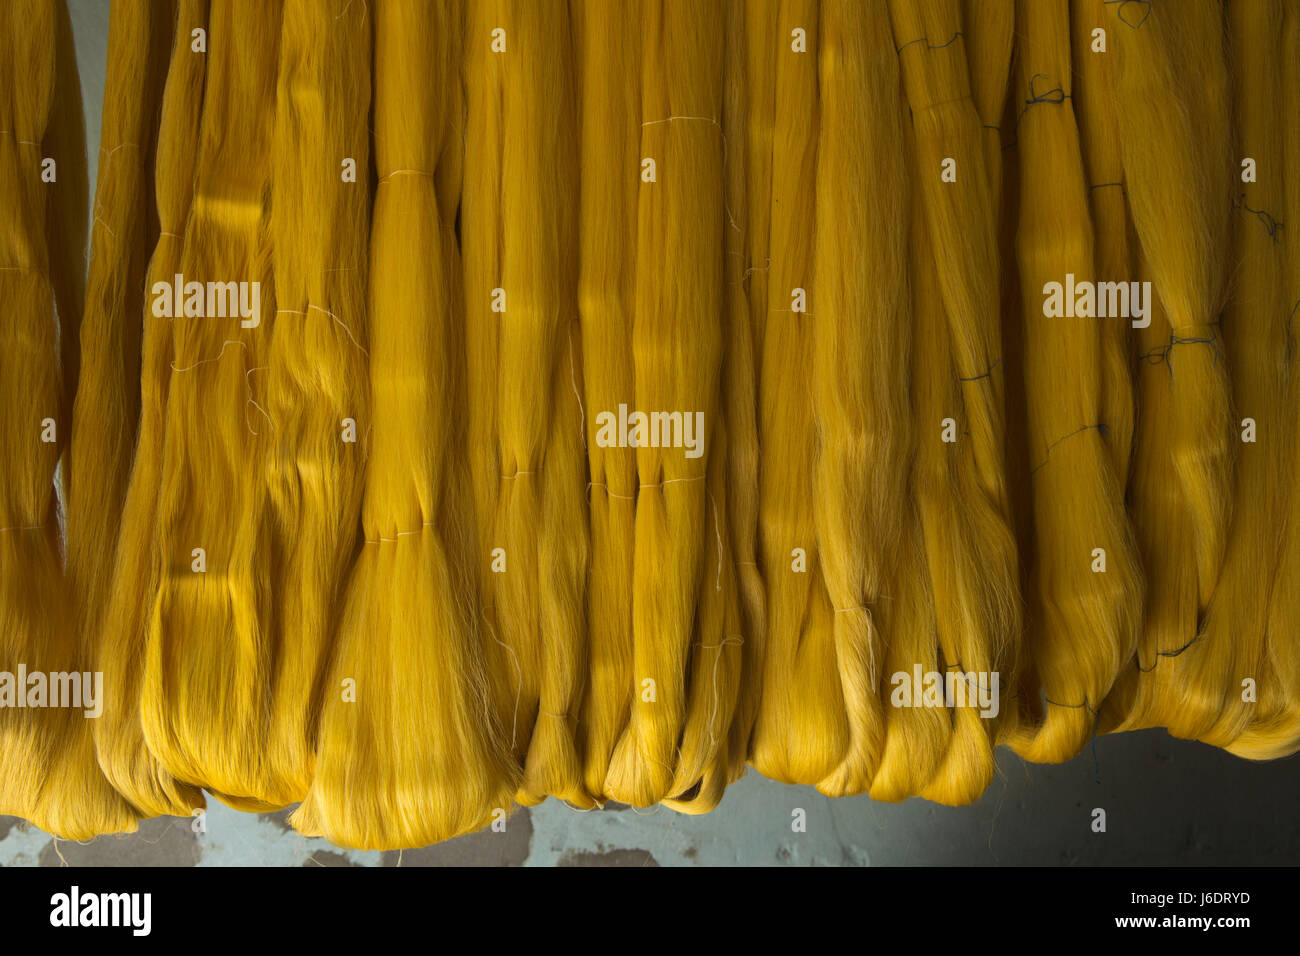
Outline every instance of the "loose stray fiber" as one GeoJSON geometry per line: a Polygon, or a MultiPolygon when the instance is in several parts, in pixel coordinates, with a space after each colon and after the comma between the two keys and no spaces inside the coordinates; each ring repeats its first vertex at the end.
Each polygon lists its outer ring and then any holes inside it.
{"type": "MultiPolygon", "coordinates": [[[[460,269],[453,216],[461,185],[462,100],[459,93],[461,11],[458,5],[439,6],[434,17],[420,0],[383,0],[373,5],[376,188],[369,258],[369,406],[374,420],[362,508],[365,541],[351,571],[329,675],[324,682],[315,776],[306,799],[290,819],[300,832],[359,849],[391,849],[424,845],[477,829],[508,809],[519,776],[488,695],[472,556],[476,546],[465,457],[462,304],[456,287],[460,269]]],[[[365,16],[354,4],[343,14],[365,16]]]]}

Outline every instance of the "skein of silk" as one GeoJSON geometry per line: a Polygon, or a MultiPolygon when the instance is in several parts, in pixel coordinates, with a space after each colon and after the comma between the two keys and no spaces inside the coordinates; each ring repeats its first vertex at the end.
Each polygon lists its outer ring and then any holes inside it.
{"type": "MultiPolygon", "coordinates": [[[[869,791],[874,800],[900,801],[927,790],[946,759],[954,728],[949,708],[905,706],[893,675],[903,674],[909,681],[919,665],[922,674],[942,672],[941,640],[921,514],[926,497],[926,476],[939,477],[951,464],[940,443],[933,443],[916,425],[948,414],[953,385],[950,375],[945,319],[932,269],[926,220],[921,211],[920,183],[910,175],[908,195],[907,306],[912,327],[909,369],[908,441],[902,450],[909,464],[901,531],[889,587],[890,600],[882,603],[882,626],[888,637],[884,667],[890,678],[880,688],[886,723],[883,748],[869,791]]],[[[902,126],[904,156],[913,156],[912,132],[900,89],[894,90],[902,126]]],[[[937,792],[943,787],[938,782],[930,791],[937,792]]]]}
{"type": "Polygon", "coordinates": [[[818,306],[813,270],[819,106],[818,94],[819,4],[813,0],[788,0],[780,5],[774,25],[755,36],[770,44],[765,65],[754,67],[775,73],[774,123],[770,138],[757,143],[756,162],[770,167],[766,294],[753,304],[762,304],[759,432],[764,455],[760,475],[760,549],[768,595],[761,701],[750,744],[750,760],[761,774],[788,783],[816,784],[834,771],[848,747],[849,728],[836,656],[832,603],[822,571],[814,505],[815,420],[813,411],[814,335],[818,306]]]}
{"type": "Polygon", "coordinates": [[[752,326],[748,276],[750,192],[747,136],[753,110],[748,73],[750,3],[746,0],[729,0],[727,15],[723,118],[725,195],[724,268],[728,339],[723,358],[723,403],[728,426],[727,520],[730,526],[737,578],[741,639],[737,697],[726,744],[730,765],[729,782],[734,782],[745,772],[750,738],[759,700],[766,627],[766,610],[763,578],[757,562],[760,450],[758,442],[757,371],[759,356],[752,326]]]}
{"type": "MultiPolygon", "coordinates": [[[[80,343],[81,360],[64,474],[67,506],[67,588],[75,601],[80,671],[93,671],[99,629],[111,581],[114,554],[140,412],[140,358],[145,272],[158,229],[150,187],[160,106],[175,15],[174,3],[152,4],[140,1],[115,4],[110,13],[106,83],[101,124],[100,165],[80,343]]],[[[61,746],[60,777],[51,780],[48,790],[53,798],[74,804],[95,791],[79,779],[90,767],[95,777],[101,775],[95,752],[93,722],[71,721],[61,746]]],[[[134,828],[134,811],[124,824],[125,800],[113,793],[118,820],[96,820],[95,833],[134,828]]]]}
{"type": "MultiPolygon", "coordinates": [[[[73,424],[73,398],[79,386],[80,325],[84,309],[87,200],[84,115],[71,26],[65,4],[53,3],[55,32],[55,83],[49,124],[41,146],[42,155],[57,158],[57,178],[52,183],[47,215],[47,230],[50,247],[49,274],[54,293],[60,351],[61,401],[59,421],[73,424]]],[[[108,783],[95,759],[91,727],[84,712],[71,707],[55,710],[45,718],[53,740],[51,765],[44,770],[39,803],[30,818],[46,831],[80,838],[99,833],[135,830],[137,814],[108,783]]],[[[58,667],[49,670],[82,672],[84,701],[86,675],[91,672],[91,656],[85,646],[75,600],[56,618],[59,629],[58,667]]],[[[63,454],[64,502],[67,498],[68,441],[59,441],[63,454]]],[[[65,591],[71,586],[67,576],[60,581],[65,591]]]]}
{"type": "MultiPolygon", "coordinates": [[[[1300,453],[1300,441],[1289,439],[1290,508],[1279,547],[1279,559],[1271,597],[1267,627],[1267,654],[1259,686],[1259,713],[1228,749],[1250,759],[1269,759],[1293,753],[1300,745],[1300,644],[1295,627],[1300,618],[1300,520],[1295,516],[1297,457],[1300,453]]],[[[1300,113],[1300,11],[1290,5],[1285,9],[1282,42],[1283,79],[1273,119],[1284,127],[1284,223],[1300,223],[1300,124],[1294,120],[1300,113]]],[[[1300,421],[1300,376],[1296,375],[1293,320],[1300,305],[1300,243],[1283,233],[1283,251],[1285,257],[1284,306],[1288,316],[1288,381],[1283,421],[1300,421]]]]}
{"type": "MultiPolygon", "coordinates": [[[[918,424],[911,485],[920,522],[925,568],[919,579],[907,584],[906,602],[900,602],[900,628],[913,648],[911,665],[922,664],[922,673],[974,672],[980,682],[996,671],[1004,682],[1015,671],[1014,642],[998,638],[999,628],[1011,628],[1011,596],[1002,591],[1015,579],[1016,550],[1008,528],[981,506],[987,502],[979,493],[973,456],[961,446],[967,435],[960,380],[952,359],[950,338],[923,201],[921,177],[916,175],[912,192],[913,234],[910,279],[914,327],[912,373],[913,420],[918,424]],[[948,419],[960,437],[955,446],[942,440],[943,422],[948,419]],[[918,609],[914,620],[903,617],[909,605],[918,609]],[[1002,564],[985,564],[994,557],[1002,564]],[[932,633],[934,644],[923,643],[932,633]]],[[[938,731],[921,721],[914,734],[917,745],[911,785],[921,783],[915,794],[951,806],[972,802],[987,788],[993,773],[993,743],[998,722],[984,719],[970,694],[979,688],[967,686],[967,706],[933,708],[943,719],[938,731]],[[919,776],[924,767],[934,767],[928,777],[919,776]]]]}
{"type": "Polygon", "coordinates": [[[0,204],[7,233],[0,256],[0,296],[10,317],[0,335],[0,380],[8,389],[0,429],[0,670],[44,675],[43,683],[28,682],[10,690],[27,698],[22,709],[10,698],[0,714],[0,813],[21,815],[46,831],[71,839],[86,839],[98,833],[133,830],[136,815],[106,781],[94,761],[81,701],[63,702],[52,675],[85,670],[86,665],[61,566],[56,470],[66,438],[77,374],[75,361],[84,290],[82,270],[86,204],[85,156],[79,84],[66,8],[60,0],[32,0],[4,6],[0,14],[0,173],[0,204]]]}
{"type": "MultiPolygon", "coordinates": [[[[743,45],[736,57],[743,62],[745,97],[743,136],[729,137],[729,155],[742,152],[745,183],[743,233],[739,238],[744,268],[740,278],[747,302],[748,330],[754,381],[754,441],[759,453],[752,484],[740,489],[733,501],[740,502],[739,493],[752,495],[754,512],[753,557],[762,587],[757,601],[745,600],[752,625],[743,647],[745,674],[735,716],[730,747],[737,764],[735,772],[742,772],[738,762],[751,760],[754,730],[761,702],[768,630],[767,609],[768,576],[774,570],[766,563],[762,534],[763,438],[761,378],[764,333],[766,325],[769,265],[772,159],[771,141],[775,122],[776,70],[771,67],[778,41],[776,31],[781,0],[748,0],[745,5],[743,45]]],[[[743,523],[736,523],[737,531],[743,531],[743,523]]],[[[739,539],[743,549],[748,537],[739,539]]]]}
{"type": "Polygon", "coordinates": [[[906,248],[889,239],[867,244],[862,236],[899,237],[907,232],[906,152],[900,122],[898,64],[887,22],[848,0],[822,0],[818,49],[820,112],[816,178],[816,236],[813,259],[815,315],[811,321],[814,372],[813,407],[817,438],[813,474],[816,528],[821,572],[835,611],[831,631],[848,726],[847,746],[835,770],[817,785],[831,796],[868,790],[884,745],[885,719],[880,692],[887,637],[880,627],[892,558],[902,545],[910,445],[909,361],[910,341],[906,248]]]}
{"type": "MultiPolygon", "coordinates": [[[[1147,586],[1145,622],[1132,665],[1122,671],[1103,708],[1100,732],[1166,726],[1174,710],[1192,703],[1192,688],[1179,678],[1177,659],[1195,641],[1199,617],[1195,602],[1182,599],[1195,592],[1197,571],[1193,561],[1162,561],[1161,554],[1188,554],[1195,529],[1183,504],[1172,450],[1173,436],[1168,424],[1174,416],[1175,384],[1165,363],[1171,332],[1159,294],[1151,296],[1149,326],[1135,331],[1134,346],[1138,360],[1135,396],[1137,406],[1129,496],[1134,529],[1142,553],[1147,586]]],[[[1134,249],[1134,279],[1152,282],[1152,269],[1139,248],[1134,249]]]]}
{"type": "MultiPolygon", "coordinates": [[[[1105,25],[1111,49],[1111,78],[1128,201],[1140,249],[1170,329],[1166,338],[1138,351],[1148,359],[1138,377],[1164,375],[1170,379],[1168,415],[1159,422],[1157,441],[1171,464],[1176,481],[1145,487],[1136,493],[1152,500],[1145,509],[1165,515],[1158,535],[1145,535],[1144,565],[1150,570],[1145,642],[1157,649],[1139,664],[1151,668],[1155,658],[1172,661],[1194,638],[1223,564],[1231,504],[1233,436],[1229,414],[1228,370],[1217,325],[1226,292],[1230,202],[1229,82],[1222,41],[1222,5],[1214,0],[1193,0],[1175,8],[1146,4],[1110,4],[1105,25]],[[1181,570],[1189,563],[1195,575],[1189,581],[1181,570]]],[[[1200,705],[1187,710],[1174,704],[1168,718],[1194,737],[1205,725],[1200,705]]]]}
{"type": "Polygon", "coordinates": [[[252,0],[214,0],[208,29],[207,72],[194,195],[178,270],[185,282],[260,283],[260,312],[256,325],[247,326],[242,318],[180,315],[171,322],[174,354],[167,404],[155,543],[162,572],[149,611],[140,711],[147,747],[173,776],[213,791],[237,808],[263,810],[285,805],[296,796],[270,762],[266,744],[274,651],[271,610],[270,523],[265,520],[267,489],[262,479],[277,424],[266,413],[265,386],[257,372],[266,365],[276,309],[271,266],[270,173],[281,8],[252,0]]]}
{"type": "MultiPolygon", "coordinates": [[[[469,519],[471,492],[465,456],[462,306],[454,225],[456,198],[461,194],[463,102],[459,92],[461,8],[442,4],[433,12],[418,0],[384,0],[374,5],[374,110],[376,186],[369,259],[369,372],[373,428],[362,509],[365,543],[351,571],[329,677],[324,682],[315,776],[306,799],[290,820],[298,831],[360,849],[391,849],[424,845],[477,829],[508,808],[519,777],[488,692],[474,577],[475,528],[469,519]]],[[[341,12],[352,17],[366,16],[355,4],[341,12]]],[[[334,29],[356,30],[345,18],[334,29]]]]}
{"type": "MultiPolygon", "coordinates": [[[[724,653],[725,621],[700,606],[701,576],[716,537],[719,574],[727,563],[724,502],[716,497],[726,490],[707,481],[710,462],[720,471],[724,463],[711,450],[727,443],[720,405],[721,354],[725,331],[723,251],[723,157],[722,126],[725,5],[719,0],[698,4],[678,0],[648,0],[640,5],[641,63],[641,155],[656,160],[656,181],[641,183],[638,197],[635,317],[631,342],[636,380],[636,409],[648,415],[663,413],[700,416],[704,427],[694,436],[703,455],[689,458],[685,447],[638,445],[633,596],[633,674],[637,689],[630,714],[610,760],[605,792],[619,801],[640,807],[681,795],[677,753],[691,719],[689,669],[693,636],[707,653],[724,653]],[[708,623],[697,629],[697,613],[708,623]]],[[[717,586],[734,592],[734,573],[717,586]]]]}
{"type": "Polygon", "coordinates": [[[587,424],[591,566],[587,595],[588,641],[587,680],[578,732],[584,787],[593,798],[604,799],[610,757],[629,714],[635,681],[633,676],[632,591],[636,502],[636,457],[632,448],[606,447],[598,440],[598,414],[636,405],[633,358],[630,347],[634,311],[638,177],[629,172],[639,168],[640,52],[636,21],[610,0],[588,0],[579,6],[582,66],[581,199],[578,301],[583,344],[583,377],[587,424]]]}
{"type": "Polygon", "coordinates": [[[473,475],[494,694],[525,774],[517,800],[532,805],[552,794],[584,808],[593,805],[583,786],[573,730],[579,711],[586,630],[584,610],[589,547],[580,378],[582,355],[577,315],[577,117],[573,108],[576,71],[566,4],[503,0],[469,5],[465,37],[468,114],[462,223],[473,475]]]}
{"type": "MultiPolygon", "coordinates": [[[[1002,692],[1014,684],[1021,629],[1015,541],[1011,534],[1004,455],[1003,362],[1000,340],[996,235],[991,205],[992,187],[984,166],[979,117],[972,98],[957,7],[951,2],[899,2],[889,4],[895,47],[900,58],[902,86],[912,117],[911,155],[919,190],[918,216],[924,216],[926,253],[913,253],[913,311],[942,309],[948,335],[937,329],[922,347],[920,332],[912,388],[919,393],[917,466],[914,477],[935,604],[942,670],[956,669],[984,680],[997,671],[1002,692]],[[944,158],[955,159],[958,179],[953,184],[940,181],[944,158]],[[945,443],[940,436],[949,421],[956,429],[960,440],[945,443]],[[934,288],[940,295],[933,305],[919,306],[916,300],[934,288]]],[[[997,719],[985,719],[969,693],[966,706],[954,709],[953,733],[940,766],[921,795],[945,803],[967,803],[984,790],[992,776],[992,739],[1011,719],[1004,701],[997,719]]]]}
{"type": "Polygon", "coordinates": [[[1104,21],[1113,54],[1106,57],[1132,227],[1128,245],[1141,282],[1153,282],[1148,325],[1134,331],[1137,408],[1128,497],[1147,575],[1145,621],[1133,667],[1126,670],[1108,700],[1102,730],[1179,725],[1192,735],[1221,704],[1203,697],[1196,681],[1188,677],[1182,654],[1199,641],[1203,612],[1219,576],[1230,509],[1231,473],[1226,361],[1221,349],[1217,315],[1224,300],[1228,229],[1228,82],[1221,37],[1221,4],[1195,4],[1185,19],[1130,9],[1104,21]]]}
{"type": "Polygon", "coordinates": [[[747,638],[758,620],[762,589],[753,552],[757,518],[757,450],[752,353],[747,302],[741,281],[744,261],[744,149],[728,150],[727,143],[741,141],[746,114],[743,61],[746,52],[743,0],[724,0],[724,17],[721,115],[718,119],[722,143],[722,306],[719,314],[723,339],[717,408],[709,439],[706,487],[708,501],[695,627],[688,662],[686,713],[673,783],[662,804],[679,812],[699,815],[713,810],[721,800],[727,785],[743,773],[746,745],[737,743],[739,732],[733,733],[744,675],[747,638]],[[746,565],[738,561],[735,518],[748,545],[746,565]],[[733,433],[732,415],[740,426],[733,433]]]}
{"type": "Polygon", "coordinates": [[[1020,220],[1016,240],[1024,306],[1025,336],[1025,403],[1028,415],[1034,522],[1033,560],[1036,588],[1030,599],[1039,603],[1027,646],[1033,669],[1024,697],[1043,697],[1041,720],[1031,717],[1009,745],[1028,760],[1061,762],[1077,754],[1095,728],[1099,708],[1121,667],[1133,654],[1142,615],[1143,582],[1140,563],[1124,507],[1123,492],[1101,418],[1102,319],[1046,316],[1043,297],[1050,283],[1064,284],[1067,276],[1094,277],[1093,241],[1078,134],[1072,109],[1069,18],[1065,1],[1044,3],[1022,3],[1017,7],[1019,87],[1026,99],[1017,124],[1020,159],[1020,220]]]}
{"type": "Polygon", "coordinates": [[[310,0],[288,0],[284,12],[274,136],[272,226],[277,318],[264,377],[267,415],[275,424],[266,477],[275,549],[262,560],[272,565],[272,588],[276,601],[268,761],[294,798],[301,801],[311,782],[317,701],[338,618],[340,594],[357,545],[366,441],[355,432],[368,426],[365,300],[369,213],[370,18],[364,10],[351,19],[343,7],[310,0]],[[344,163],[352,161],[356,181],[345,181],[344,163]]]}
{"type": "MultiPolygon", "coordinates": [[[[1287,123],[1277,108],[1284,100],[1282,35],[1287,5],[1279,0],[1245,0],[1228,5],[1228,31],[1237,151],[1256,162],[1254,182],[1233,182],[1238,194],[1232,221],[1233,290],[1222,320],[1237,437],[1232,520],[1222,572],[1208,606],[1199,639],[1183,657],[1185,679],[1192,681],[1209,709],[1195,721],[1198,740],[1229,749],[1260,713],[1276,713],[1288,694],[1271,671],[1266,647],[1271,634],[1285,635],[1293,625],[1270,629],[1269,611],[1278,563],[1278,529],[1284,527],[1294,507],[1289,498],[1295,475],[1286,469],[1295,420],[1286,418],[1287,359],[1290,336],[1284,249],[1285,175],[1284,130],[1287,123]],[[1248,678],[1256,682],[1258,704],[1244,692],[1248,678]],[[1253,425],[1254,440],[1247,441],[1246,430],[1253,425]]],[[[1175,733],[1192,727],[1181,723],[1175,733]]]]}
{"type": "Polygon", "coordinates": [[[67,507],[67,568],[69,587],[78,600],[79,629],[85,654],[92,654],[112,579],[114,554],[140,418],[142,315],[146,307],[145,276],[151,251],[158,240],[158,225],[151,184],[161,104],[176,11],[174,3],[153,4],[147,0],[124,0],[110,10],[106,80],[101,123],[100,166],[96,190],[85,308],[81,329],[81,360],[65,472],[67,507]]]}
{"type": "Polygon", "coordinates": [[[940,170],[944,158],[954,159],[958,170],[971,172],[953,184],[942,183],[937,174],[922,176],[924,205],[936,258],[946,265],[938,274],[951,330],[953,354],[965,386],[961,392],[970,411],[970,429],[978,477],[985,493],[1001,512],[1007,511],[1003,439],[1003,390],[999,347],[997,250],[990,181],[984,166],[979,117],[972,98],[956,0],[890,0],[890,17],[902,68],[903,86],[916,129],[917,166],[924,171],[940,170]]]}
{"type": "MultiPolygon", "coordinates": [[[[596,416],[624,405],[635,410],[632,334],[638,179],[626,173],[638,167],[640,82],[635,65],[640,54],[635,27],[609,3],[590,3],[583,7],[580,33],[584,56],[583,236],[579,300],[583,323],[584,380],[588,406],[588,453],[591,469],[592,578],[589,591],[590,679],[584,703],[584,772],[589,793],[602,800],[610,759],[639,689],[633,678],[632,589],[636,510],[635,451],[603,447],[596,416]],[[610,83],[610,75],[622,78],[622,87],[610,83]]],[[[689,667],[687,713],[672,786],[663,803],[682,812],[701,813],[716,804],[733,768],[726,745],[740,669],[740,633],[729,549],[723,550],[726,515],[714,515],[713,529],[719,546],[701,566],[700,599],[689,667]]],[[[728,502],[722,471],[731,442],[721,446],[726,429],[716,425],[711,436],[709,473],[711,505],[728,502]]],[[[738,312],[747,333],[748,316],[738,312]]],[[[733,49],[738,38],[727,34],[733,49]]]]}
{"type": "Polygon", "coordinates": [[[504,13],[499,0],[487,0],[464,7],[463,59],[465,110],[474,120],[465,124],[464,163],[476,172],[463,179],[460,203],[462,224],[459,232],[463,271],[467,413],[466,454],[469,464],[478,553],[474,554],[480,600],[480,625],[491,697],[515,760],[522,761],[531,734],[530,702],[536,695],[530,649],[517,648],[503,640],[497,625],[496,592],[501,557],[509,569],[509,556],[501,551],[495,528],[502,473],[497,438],[498,393],[496,383],[500,330],[490,293],[499,286],[501,264],[499,235],[494,225],[500,219],[502,170],[499,158],[503,140],[504,115],[501,109],[504,59],[482,40],[483,32],[499,28],[504,13]]]}
{"type": "MultiPolygon", "coordinates": [[[[41,180],[42,142],[50,121],[56,72],[55,4],[29,0],[0,9],[0,171],[0,190],[5,236],[0,262],[0,285],[10,318],[0,329],[0,354],[6,398],[0,422],[0,469],[0,589],[0,661],[10,673],[22,666],[35,670],[55,661],[61,634],[70,624],[61,613],[57,515],[53,481],[61,448],[48,426],[60,418],[60,357],[56,348],[56,312],[49,265],[51,255],[46,236],[50,193],[41,180]]],[[[31,816],[37,808],[44,771],[53,759],[54,736],[49,732],[53,710],[0,709],[0,813],[31,816]]]]}
{"type": "MultiPolygon", "coordinates": [[[[1096,274],[1098,281],[1127,281],[1137,273],[1128,245],[1130,227],[1112,79],[1112,58],[1098,50],[1104,39],[1106,12],[1103,0],[1070,0],[1070,14],[1075,84],[1071,92],[1082,152],[1093,231],[1096,274]]],[[[1134,357],[1129,318],[1120,316],[1102,320],[1101,409],[1099,420],[1106,423],[1105,439],[1110,448],[1116,477],[1127,486],[1133,463],[1136,405],[1134,357]]],[[[1134,710],[1136,687],[1135,658],[1123,667],[1101,709],[1097,730],[1110,733],[1116,721],[1134,710]]],[[[1136,541],[1144,550],[1144,517],[1129,509],[1136,541]]],[[[1148,658],[1148,628],[1138,626],[1136,655],[1148,658]]],[[[1162,569],[1144,569],[1144,573],[1162,574],[1162,569]]]]}
{"type": "MultiPolygon", "coordinates": [[[[104,711],[93,727],[99,764],[112,784],[145,816],[187,815],[206,804],[200,788],[177,781],[145,746],[139,707],[149,607],[163,569],[153,543],[157,525],[157,500],[161,479],[166,405],[172,374],[172,319],[153,316],[148,299],[142,304],[143,314],[139,426],[113,562],[111,584],[98,633],[97,669],[104,674],[104,711]]],[[[155,282],[171,282],[180,265],[184,230],[191,206],[208,57],[195,55],[191,48],[193,31],[208,29],[209,0],[180,0],[160,114],[154,186],[159,228],[157,242],[149,261],[144,290],[152,289],[155,282]]]]}

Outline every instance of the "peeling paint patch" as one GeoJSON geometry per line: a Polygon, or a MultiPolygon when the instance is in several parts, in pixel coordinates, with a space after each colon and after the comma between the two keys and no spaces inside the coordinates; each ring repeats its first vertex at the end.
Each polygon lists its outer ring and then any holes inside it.
{"type": "Polygon", "coordinates": [[[161,817],[141,822],[139,829],[135,834],[105,835],[84,843],[51,839],[39,852],[39,866],[119,866],[125,863],[136,866],[195,866],[203,854],[187,818],[161,817]]]}
{"type": "Polygon", "coordinates": [[[508,818],[504,833],[486,829],[429,847],[402,851],[388,851],[383,854],[382,866],[520,866],[526,862],[531,851],[534,830],[530,810],[521,808],[508,818]]]}
{"type": "Polygon", "coordinates": [[[598,844],[595,852],[572,849],[564,853],[555,865],[563,867],[660,867],[659,863],[649,851],[640,849],[605,849],[603,845],[598,844]]]}
{"type": "Polygon", "coordinates": [[[258,819],[263,822],[274,825],[286,832],[295,832],[289,821],[289,817],[297,808],[299,804],[295,804],[278,811],[257,814],[258,819]]]}

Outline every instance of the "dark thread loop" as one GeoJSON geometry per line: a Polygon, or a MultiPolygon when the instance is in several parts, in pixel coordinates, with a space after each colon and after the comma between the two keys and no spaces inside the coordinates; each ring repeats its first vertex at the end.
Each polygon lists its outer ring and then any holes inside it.
{"type": "Polygon", "coordinates": [[[949,40],[944,43],[936,45],[929,43],[927,37],[921,37],[903,44],[903,45],[896,48],[896,53],[901,54],[902,50],[918,43],[925,43],[928,50],[942,49],[949,46],[964,35],[962,31],[956,31],[949,40]]]}
{"type": "Polygon", "coordinates": [[[1172,364],[1168,361],[1170,352],[1177,346],[1192,344],[1208,344],[1213,351],[1216,363],[1218,362],[1217,334],[1208,337],[1200,336],[1181,336],[1171,331],[1168,343],[1163,346],[1159,346],[1138,356],[1139,360],[1154,365],[1164,363],[1168,366],[1171,377],[1173,373],[1172,364]]]}
{"type": "Polygon", "coordinates": [[[1104,0],[1104,6],[1118,6],[1117,15],[1121,22],[1133,29],[1140,29],[1149,17],[1152,0],[1104,0]],[[1131,4],[1139,7],[1141,11],[1141,17],[1134,22],[1124,12],[1131,4]]]}
{"type": "Polygon", "coordinates": [[[970,377],[959,377],[958,380],[964,382],[971,382],[991,378],[993,371],[1003,362],[1000,357],[992,363],[984,373],[970,377]]]}
{"type": "Polygon", "coordinates": [[[1035,93],[1034,84],[1038,78],[1048,79],[1047,75],[1042,73],[1033,75],[1030,81],[1028,90],[1030,98],[1025,101],[1025,105],[1017,119],[1017,125],[1026,112],[1034,105],[1041,104],[1059,105],[1071,98],[1070,94],[1066,94],[1061,85],[1040,93],[1035,93]]]}
{"type": "Polygon", "coordinates": [[[1244,193],[1239,200],[1239,204],[1245,211],[1254,215],[1265,227],[1267,234],[1276,244],[1279,240],[1278,234],[1285,224],[1277,220],[1265,211],[1254,209],[1246,205],[1244,193]]]}
{"type": "Polygon", "coordinates": [[[1052,442],[1047,448],[1044,460],[1030,471],[1032,476],[1049,463],[1051,451],[1058,445],[1070,438],[1088,430],[1097,429],[1104,438],[1110,433],[1107,425],[1103,423],[1096,424],[1082,426],[1052,442]]]}
{"type": "Polygon", "coordinates": [[[1052,700],[1046,696],[1045,690],[1043,690],[1041,699],[1044,703],[1067,709],[1085,709],[1095,717],[1099,715],[1099,711],[1092,708],[1086,695],[1084,701],[1079,704],[1068,704],[1052,700]]]}
{"type": "Polygon", "coordinates": [[[1142,667],[1140,661],[1140,655],[1136,655],[1134,663],[1140,673],[1149,673],[1154,670],[1159,662],[1158,658],[1162,657],[1169,658],[1178,657],[1185,651],[1200,640],[1202,635],[1198,634],[1192,638],[1182,646],[1172,651],[1157,651],[1156,655],[1157,659],[1147,668],[1142,667]]]}

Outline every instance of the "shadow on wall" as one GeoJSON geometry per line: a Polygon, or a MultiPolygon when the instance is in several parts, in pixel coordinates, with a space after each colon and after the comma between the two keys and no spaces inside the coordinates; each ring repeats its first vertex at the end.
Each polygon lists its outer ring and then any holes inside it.
{"type": "Polygon", "coordinates": [[[59,841],[11,817],[0,817],[0,865],[285,866],[559,865],[564,866],[784,865],[1294,865],[1300,861],[1300,821],[1294,806],[1300,787],[1300,758],[1255,764],[1201,744],[1173,739],[1160,730],[1102,737],[1075,759],[1063,765],[1026,765],[1004,750],[999,756],[999,775],[982,799],[970,807],[948,808],[915,799],[895,806],[861,797],[829,800],[809,788],[780,785],[751,773],[730,789],[714,813],[692,818],[665,809],[643,812],[613,803],[602,810],[578,812],[554,801],[514,812],[502,832],[481,831],[433,847],[386,853],[343,851],[322,840],[302,838],[287,825],[289,810],[260,815],[239,813],[211,799],[201,828],[194,819],[162,818],[143,822],[136,835],[102,837],[84,844],[59,841]]]}

